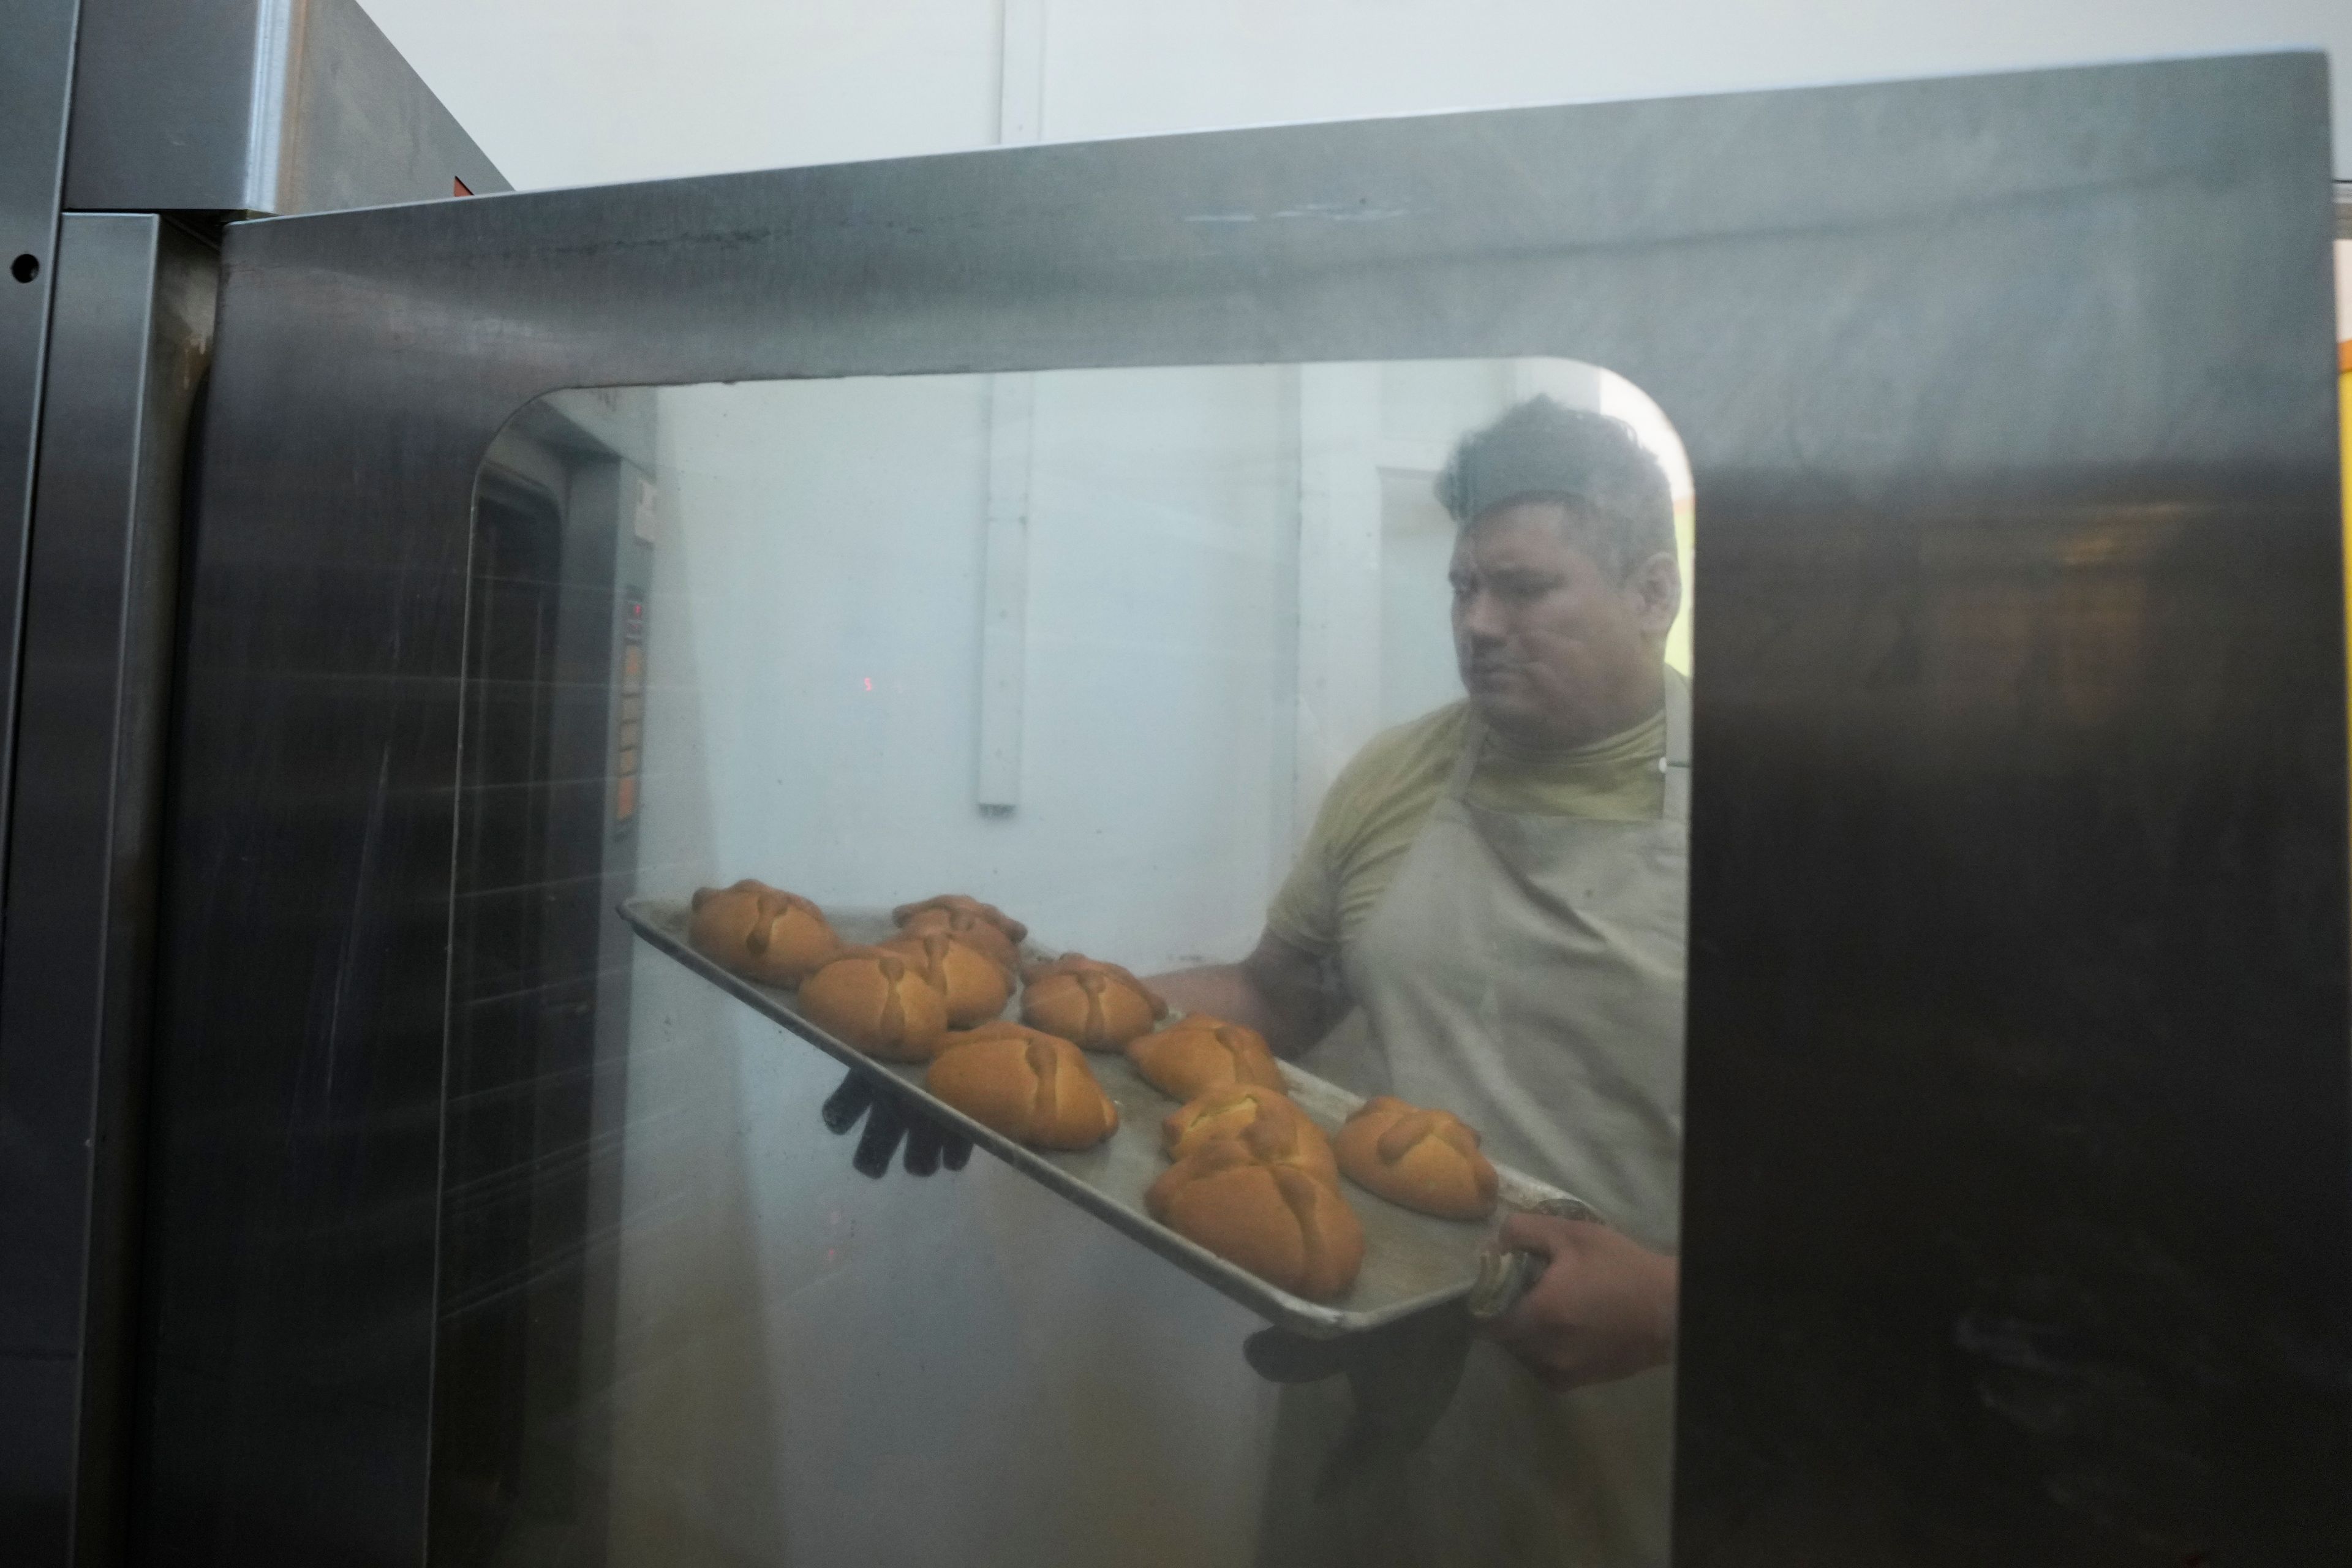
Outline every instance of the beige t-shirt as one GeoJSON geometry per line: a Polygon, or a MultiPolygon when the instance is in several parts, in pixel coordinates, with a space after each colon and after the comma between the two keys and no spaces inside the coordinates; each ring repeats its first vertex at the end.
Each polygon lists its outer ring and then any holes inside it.
{"type": "MultiPolygon", "coordinates": [[[[1469,734],[1470,707],[1464,700],[1378,735],[1345,767],[1326,795],[1307,844],[1268,912],[1268,927],[1276,936],[1317,956],[1330,956],[1358,931],[1397,874],[1412,842],[1444,789],[1469,734]]],[[[1516,751],[1491,731],[1468,787],[1471,804],[1501,811],[1624,820],[1655,819],[1664,809],[1665,717],[1663,709],[1650,719],[1582,748],[1549,754],[1516,751]]]]}

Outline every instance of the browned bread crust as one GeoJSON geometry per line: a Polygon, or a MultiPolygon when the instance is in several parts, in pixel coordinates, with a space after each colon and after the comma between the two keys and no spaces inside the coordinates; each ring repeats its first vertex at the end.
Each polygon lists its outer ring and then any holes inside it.
{"type": "Polygon", "coordinates": [[[946,1001],[907,954],[869,946],[847,948],[803,983],[798,998],[800,1011],[814,1023],[866,1053],[895,1061],[928,1060],[940,1046],[947,1030],[946,1001]]]}
{"type": "Polygon", "coordinates": [[[1336,1186],[1299,1168],[1287,1122],[1266,1119],[1234,1136],[1217,1138],[1171,1166],[1148,1191],[1145,1205],[1153,1217],[1211,1251],[1292,1293],[1319,1301],[1335,1299],[1350,1288],[1360,1268],[1365,1246],[1360,1223],[1336,1186]]]}
{"type": "Polygon", "coordinates": [[[951,1034],[924,1075],[927,1090],[983,1124],[1022,1142],[1052,1149],[1081,1150],[1097,1143],[1118,1125],[1118,1110],[1092,1075],[1082,1053],[1067,1040],[1003,1020],[973,1031],[951,1034]]]}
{"type": "Polygon", "coordinates": [[[1148,1030],[1167,1009],[1164,1000],[1124,967],[1071,953],[1049,963],[1032,965],[1023,972],[1022,1017],[1026,1024],[1091,1050],[1115,1050],[1148,1030]]]}
{"type": "Polygon", "coordinates": [[[1050,976],[1067,973],[1098,973],[1108,976],[1139,994],[1150,1005],[1155,1019],[1164,1016],[1167,1010],[1166,1001],[1145,982],[1123,966],[1111,962],[1089,957],[1073,950],[1053,959],[1033,963],[1021,967],[1021,976],[1025,984],[1033,984],[1050,976]]]}
{"type": "Polygon", "coordinates": [[[1188,1156],[1219,1137],[1236,1136],[1262,1120],[1289,1123],[1293,1152],[1288,1162],[1335,1184],[1339,1180],[1336,1160],[1327,1137],[1293,1101],[1277,1090],[1255,1083],[1235,1083],[1209,1090],[1166,1117],[1162,1122],[1162,1150],[1172,1162],[1188,1156]]]}
{"type": "Polygon", "coordinates": [[[892,921],[908,935],[941,930],[974,947],[1011,971],[1020,964],[1019,944],[1028,936],[1025,925],[993,906],[964,895],[946,894],[898,906],[891,911],[892,921]]]}
{"type": "Polygon", "coordinates": [[[1202,1015],[1191,1015],[1173,1026],[1133,1040],[1126,1047],[1127,1057],[1153,1086],[1180,1101],[1192,1100],[1213,1089],[1233,1084],[1254,1084],[1279,1091],[1285,1086],[1281,1072],[1263,1036],[1252,1029],[1202,1015]]]}
{"type": "Polygon", "coordinates": [[[733,972],[763,984],[788,987],[796,985],[840,950],[839,940],[817,906],[806,899],[747,878],[726,889],[702,888],[693,895],[689,945],[733,972]]]}
{"type": "Polygon", "coordinates": [[[1341,1128],[1334,1140],[1339,1168],[1349,1179],[1393,1203],[1443,1217],[1469,1220],[1484,1218],[1494,1207],[1498,1185],[1496,1170],[1480,1151],[1479,1134],[1448,1111],[1419,1109],[1393,1097],[1380,1096],[1366,1102],[1341,1128]]]}
{"type": "Polygon", "coordinates": [[[916,935],[904,934],[880,944],[884,950],[904,953],[943,996],[950,1028],[967,1028],[998,1016],[1011,995],[1012,977],[1003,967],[972,946],[940,930],[916,935]]]}

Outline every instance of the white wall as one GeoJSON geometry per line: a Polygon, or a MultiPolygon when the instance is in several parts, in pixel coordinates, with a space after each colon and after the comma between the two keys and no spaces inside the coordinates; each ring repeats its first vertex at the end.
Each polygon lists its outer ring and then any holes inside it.
{"type": "MultiPolygon", "coordinates": [[[[1673,94],[2213,50],[2315,45],[2352,58],[2352,5],[2332,0],[2002,0],[1931,5],[1914,0],[1662,0],[1650,5],[1556,0],[1023,0],[1045,8],[1044,134],[1066,138],[1526,102],[1673,94]]],[[[510,178],[521,188],[599,183],[975,147],[996,138],[999,0],[877,0],[787,5],[724,0],[364,0],[368,10],[510,178]]],[[[2336,168],[2352,178],[2352,69],[2336,77],[2336,168]]]]}
{"type": "MultiPolygon", "coordinates": [[[[1259,927],[1269,868],[1287,858],[1273,777],[1287,773],[1289,595],[1296,537],[1286,371],[1215,368],[1039,374],[1028,514],[1028,647],[1018,809],[983,815],[975,793],[986,377],[919,377],[677,389],[659,395],[670,543],[656,547],[655,622],[690,632],[697,688],[673,690],[706,715],[705,780],[677,782],[711,794],[708,876],[762,875],[831,905],[877,908],[940,890],[981,889],[1055,939],[1150,969],[1247,944],[1259,927]]],[[[646,811],[660,814],[671,779],[648,776],[646,811]]]]}

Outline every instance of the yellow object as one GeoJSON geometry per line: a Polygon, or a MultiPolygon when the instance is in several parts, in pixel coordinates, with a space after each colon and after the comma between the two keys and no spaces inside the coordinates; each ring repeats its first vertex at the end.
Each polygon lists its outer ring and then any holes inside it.
{"type": "MultiPolygon", "coordinates": [[[[1462,700],[1381,733],[1346,765],[1327,794],[1307,842],[1268,912],[1268,928],[1284,940],[1318,956],[1329,955],[1360,925],[1391,883],[1448,781],[1469,731],[1469,706],[1462,700]]],[[[1665,721],[1663,713],[1585,748],[1549,755],[1519,755],[1491,734],[1467,793],[1472,805],[1509,812],[1630,821],[1655,819],[1663,814],[1665,721]]]]}

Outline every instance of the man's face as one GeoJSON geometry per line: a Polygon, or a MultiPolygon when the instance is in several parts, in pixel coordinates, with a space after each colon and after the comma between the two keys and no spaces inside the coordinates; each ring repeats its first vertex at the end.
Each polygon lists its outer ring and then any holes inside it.
{"type": "Polygon", "coordinates": [[[1452,560],[1453,624],[1459,670],[1471,701],[1499,733],[1526,746],[1558,748],[1585,744],[1631,726],[1654,711],[1660,700],[1663,640],[1680,605],[1680,577],[1672,555],[1653,555],[1622,583],[1577,542],[1561,503],[1529,500],[1492,509],[1462,531],[1452,560]]]}

